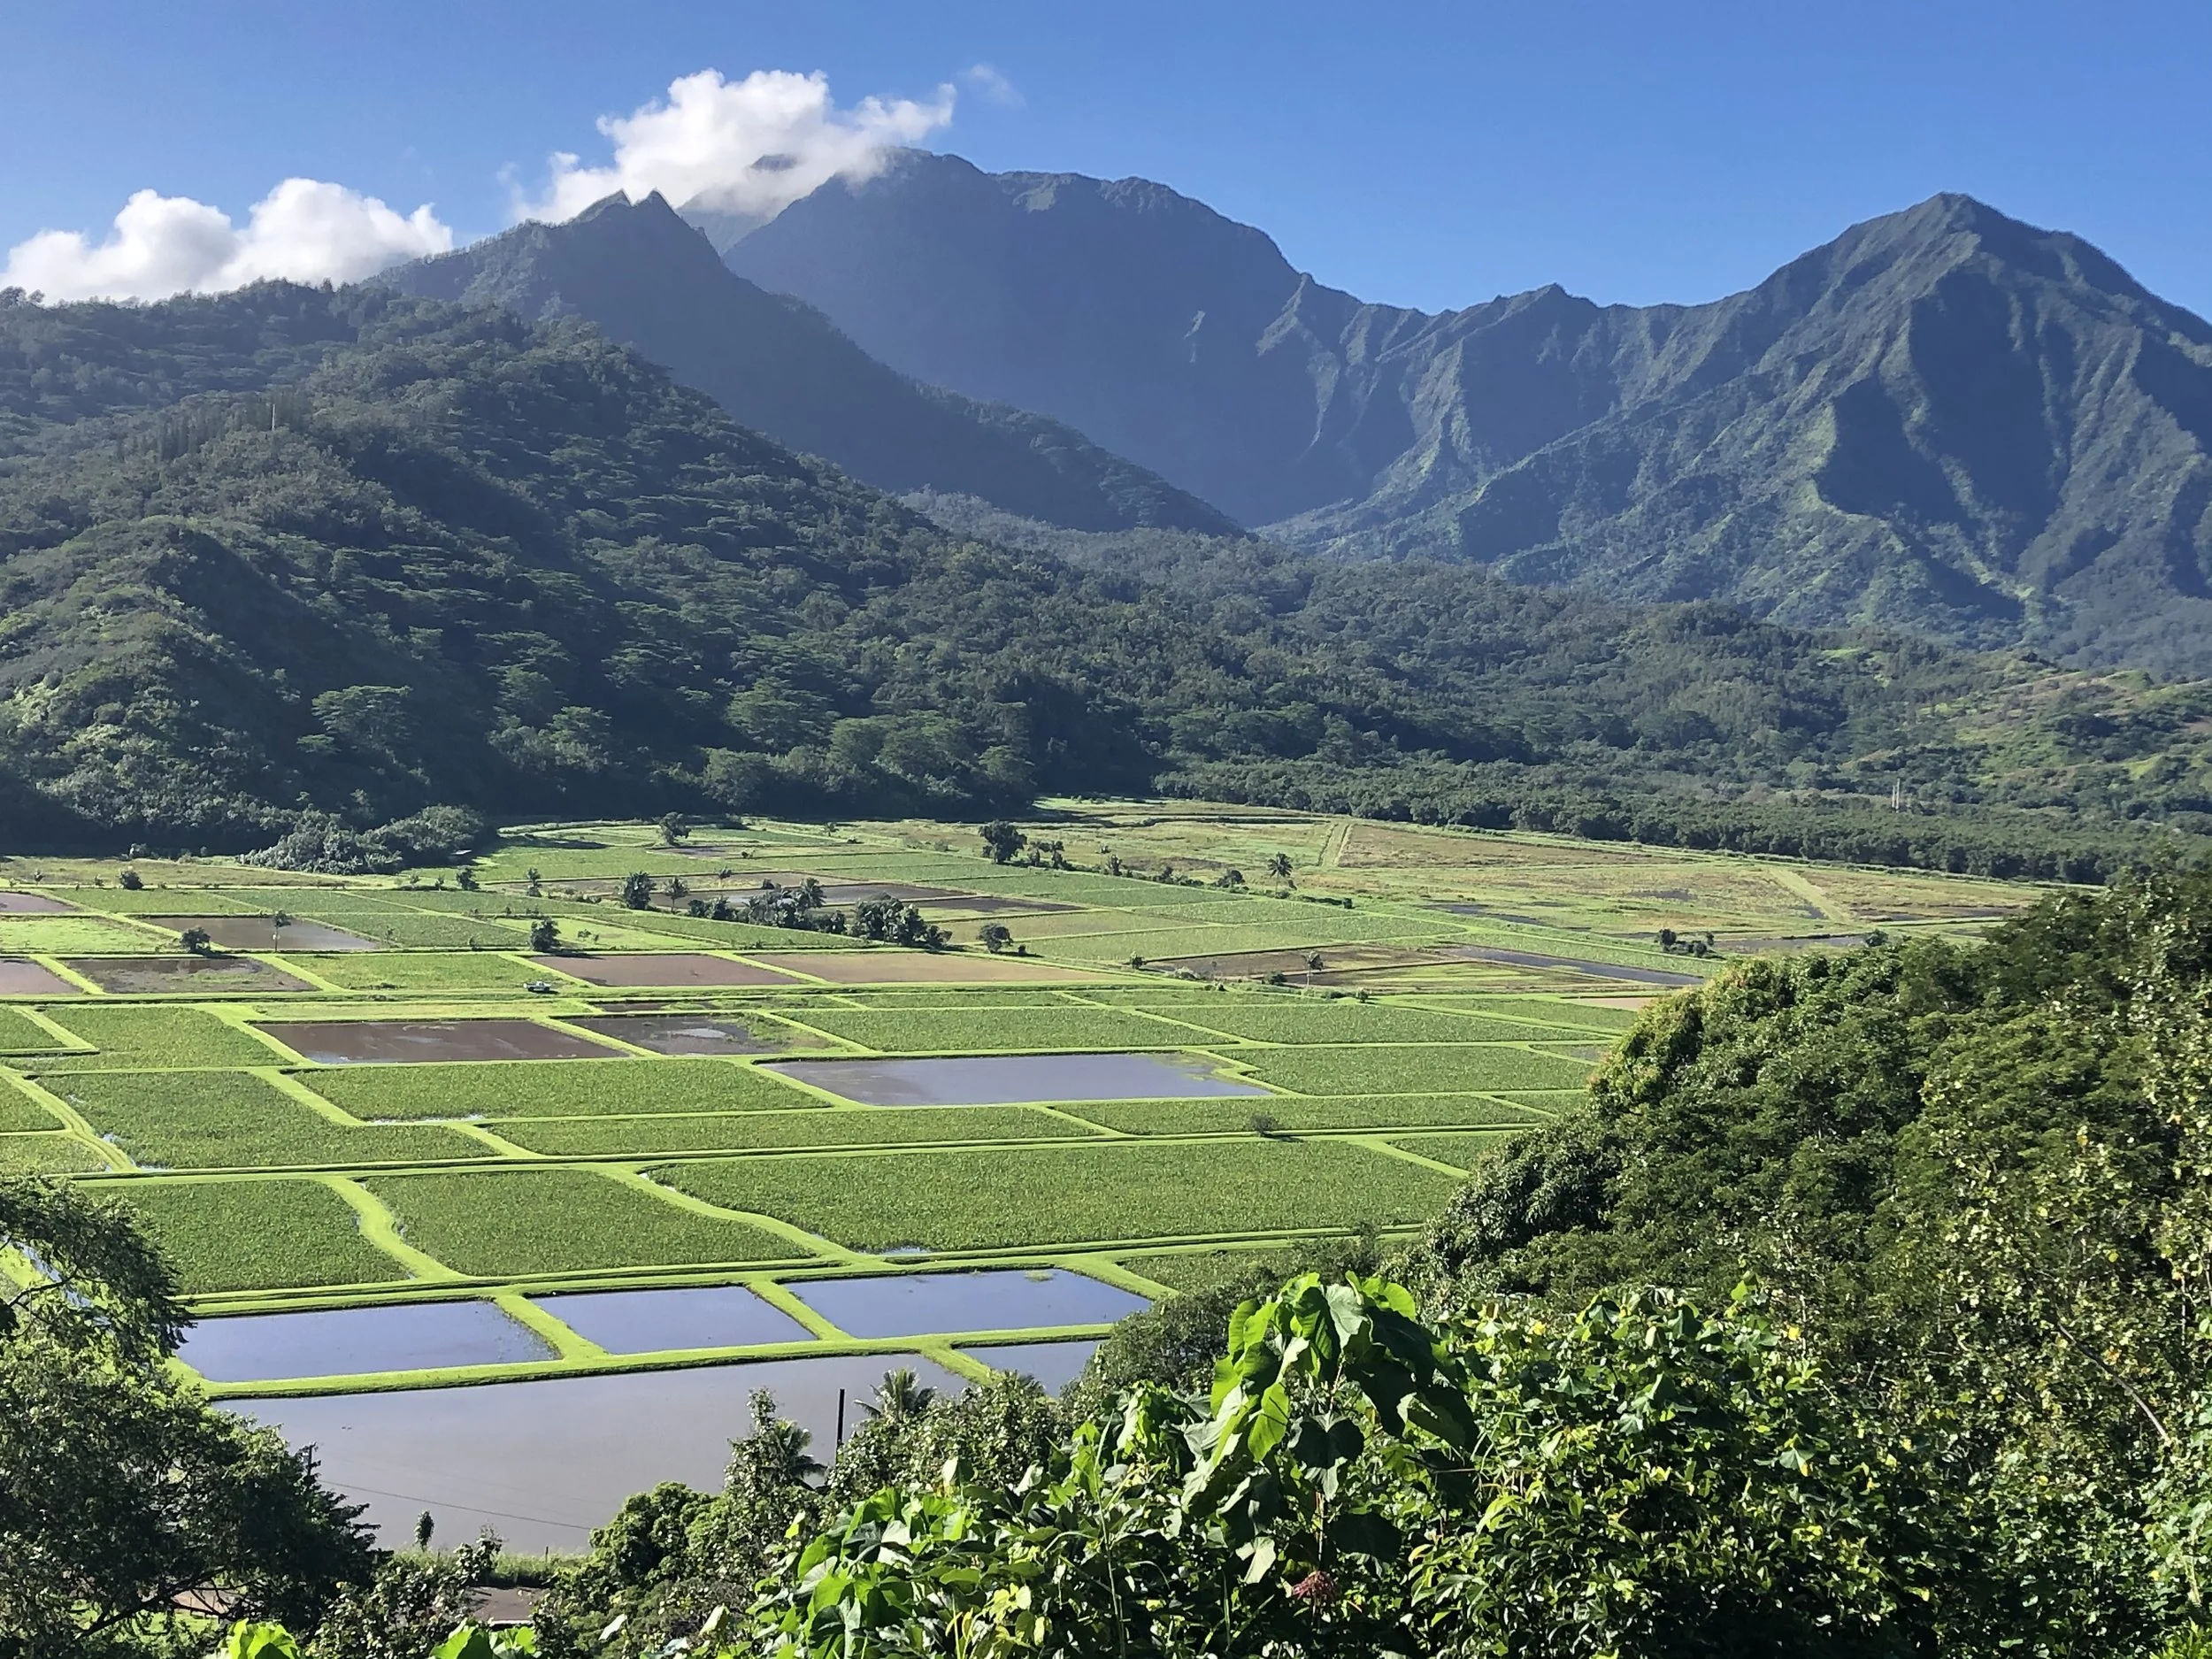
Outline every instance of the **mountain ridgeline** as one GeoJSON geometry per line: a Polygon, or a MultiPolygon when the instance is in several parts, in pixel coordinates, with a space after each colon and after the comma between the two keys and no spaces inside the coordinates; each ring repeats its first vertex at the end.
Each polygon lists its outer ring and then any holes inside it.
{"type": "Polygon", "coordinates": [[[2150,295],[2095,248],[1951,195],[1853,228],[1745,292],[1701,305],[1600,306],[1551,288],[1435,315],[1360,302],[1294,269],[1270,239],[1156,183],[1032,173],[986,174],[955,157],[909,152],[864,182],[833,181],[726,248],[734,271],[818,307],[869,353],[922,380],[1054,417],[1282,541],[1331,555],[1468,558],[1520,581],[1578,584],[1630,600],[1718,600],[1794,624],[1899,626],[1970,647],[2025,645],[2069,660],[2212,673],[2212,326],[2150,295]]]}
{"type": "Polygon", "coordinates": [[[1310,561],[1248,540],[1164,530],[1094,532],[1101,554],[1072,562],[1012,536],[959,533],[738,426],[711,401],[584,323],[403,296],[381,284],[333,291],[272,285],[148,306],[0,304],[0,835],[12,847],[249,847],[314,807],[373,825],[445,802],[509,817],[560,812],[1001,812],[1038,794],[1160,790],[1390,816],[2018,873],[2093,877],[2212,823],[2212,687],[2071,673],[1884,634],[1810,634],[1713,606],[1630,608],[1567,590],[1515,587],[1464,563],[1310,561]]]}
{"type": "Polygon", "coordinates": [[[401,267],[384,280],[408,295],[506,308],[533,320],[580,317],[716,400],[735,419],[792,449],[824,457],[859,480],[893,492],[929,488],[977,496],[1006,511],[1087,532],[1148,526],[1223,534],[1236,527],[1225,515],[1055,420],[918,383],[874,360],[810,305],[766,292],[727,270],[705,238],[655,195],[634,205],[615,195],[564,225],[529,224],[454,253],[401,267]]]}

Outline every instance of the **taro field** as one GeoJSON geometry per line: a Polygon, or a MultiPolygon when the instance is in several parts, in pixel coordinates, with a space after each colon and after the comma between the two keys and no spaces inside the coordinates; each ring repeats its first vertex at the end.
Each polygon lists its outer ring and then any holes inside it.
{"type": "Polygon", "coordinates": [[[271,1396],[826,1356],[918,1355],[952,1375],[980,1376],[1001,1346],[1094,1338],[1126,1310],[1303,1238],[1418,1226],[1504,1136],[1578,1110],[1587,1078],[1642,1008],[1751,951],[1843,947],[1874,927],[1971,931],[2036,896],[2004,884],[1179,803],[1049,805],[996,862],[971,826],[921,823],[697,828],[671,844],[643,826],[518,827],[469,864],[392,879],[292,876],[219,861],[0,861],[0,1165],[81,1179],[134,1209],[170,1252],[202,1321],[181,1361],[219,1394],[271,1396]],[[906,926],[940,929],[935,949],[856,938],[858,906],[887,900],[906,926]],[[781,894],[786,919],[840,917],[849,931],[768,925],[755,900],[781,894]]]}

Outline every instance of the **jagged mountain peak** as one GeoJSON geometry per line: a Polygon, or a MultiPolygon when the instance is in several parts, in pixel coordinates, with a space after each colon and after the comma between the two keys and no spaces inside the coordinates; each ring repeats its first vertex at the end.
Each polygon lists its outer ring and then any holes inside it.
{"type": "Polygon", "coordinates": [[[905,156],[868,182],[819,190],[728,250],[733,269],[821,307],[883,361],[942,384],[1050,414],[1286,541],[1338,553],[1471,557],[1528,580],[1586,582],[1627,598],[1717,598],[1793,621],[1901,623],[1972,644],[2028,644],[2061,654],[2212,672],[2212,327],[2150,293],[2099,248],[1953,190],[1853,226],[1740,292],[1700,304],[1599,305],[1552,284],[1436,315],[1365,303],[1294,270],[1267,236],[1156,184],[1058,174],[986,174],[955,157],[905,156]]]}
{"type": "Polygon", "coordinates": [[[988,405],[918,383],[873,359],[813,306],[766,291],[726,267],[706,233],[688,222],[657,192],[634,202],[618,192],[561,224],[529,223],[459,251],[403,267],[383,280],[416,296],[505,307],[534,319],[580,316],[715,399],[735,419],[791,448],[826,457],[863,480],[887,489],[975,496],[1010,512],[1077,529],[1105,530],[1155,524],[1217,534],[1234,533],[1233,520],[1048,418],[988,405]]]}

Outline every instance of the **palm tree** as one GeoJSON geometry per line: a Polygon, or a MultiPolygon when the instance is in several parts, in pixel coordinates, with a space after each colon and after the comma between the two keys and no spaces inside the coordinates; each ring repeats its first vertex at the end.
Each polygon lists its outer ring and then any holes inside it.
{"type": "Polygon", "coordinates": [[[921,1384],[917,1374],[910,1369],[901,1368],[887,1371],[878,1384],[873,1402],[863,1402],[863,1412],[870,1418],[879,1419],[893,1426],[919,1417],[934,1402],[935,1389],[921,1384]]]}
{"type": "Polygon", "coordinates": [[[1292,861],[1286,853],[1279,851],[1271,856],[1267,866],[1269,874],[1276,879],[1286,882],[1290,880],[1293,872],[1292,861]]]}

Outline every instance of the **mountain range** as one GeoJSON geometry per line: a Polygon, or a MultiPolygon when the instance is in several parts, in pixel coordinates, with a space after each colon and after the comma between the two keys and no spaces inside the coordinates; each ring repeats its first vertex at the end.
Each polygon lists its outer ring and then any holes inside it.
{"type": "MultiPolygon", "coordinates": [[[[2027,646],[2063,659],[2212,673],[2212,326],[2152,295],[2082,239],[2024,225],[1955,194],[1852,228],[1744,292],[1701,305],[1601,306],[1552,287],[1437,314],[1364,303],[1294,269],[1265,234],[1150,181],[981,171],[956,157],[903,151],[873,178],[833,181],[726,246],[726,263],[760,287],[814,305],[865,353],[918,380],[1053,419],[1284,544],[1333,557],[1462,557],[1520,581],[1583,586],[1624,600],[1717,600],[1793,624],[1884,624],[1975,647],[2027,646]]],[[[1001,498],[931,478],[933,487],[1018,512],[1001,498]]]]}
{"type": "Polygon", "coordinates": [[[0,836],[13,849],[263,845],[311,809],[369,826],[446,802],[500,817],[681,811],[939,814],[1017,810],[1039,792],[1169,791],[1342,811],[2082,879],[2212,828],[2212,687],[2080,673],[1879,634],[1819,634],[1756,622],[1720,606],[1637,606],[1499,580],[1469,562],[1313,560],[1249,538],[1155,528],[1075,532],[1002,513],[1006,534],[958,534],[829,465],[780,447],[588,323],[363,288],[266,285],[150,305],[44,305],[0,294],[0,836]],[[1068,559],[1035,538],[1089,540],[1068,559]]]}

